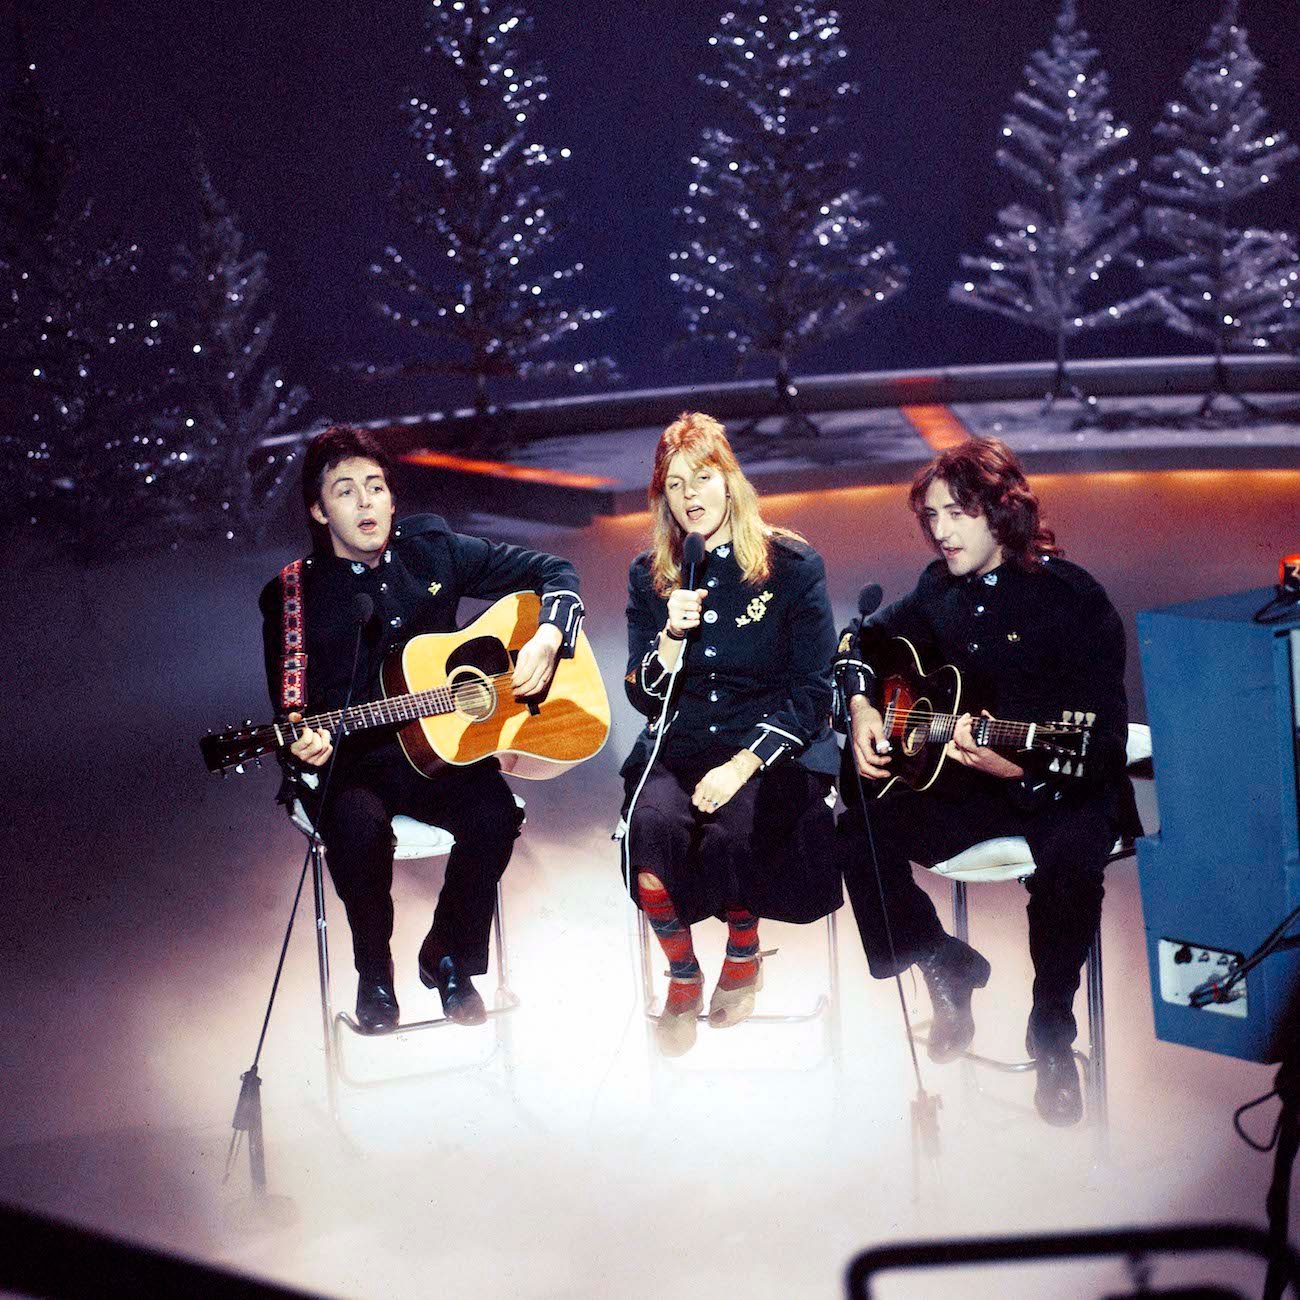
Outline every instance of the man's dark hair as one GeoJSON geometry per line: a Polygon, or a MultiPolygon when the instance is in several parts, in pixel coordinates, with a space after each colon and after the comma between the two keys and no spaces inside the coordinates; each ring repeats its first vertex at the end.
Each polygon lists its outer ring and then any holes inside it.
{"type": "Polygon", "coordinates": [[[304,504],[307,508],[320,503],[325,475],[332,468],[344,460],[355,457],[365,458],[376,462],[384,472],[386,479],[391,480],[391,460],[384,448],[372,434],[355,426],[333,425],[314,436],[306,447],[303,464],[302,489],[304,504]]]}
{"type": "Polygon", "coordinates": [[[986,516],[991,532],[1002,547],[1005,559],[1032,569],[1045,556],[1062,554],[1052,531],[1041,521],[1039,504],[1013,452],[999,439],[975,437],[951,448],[934,459],[915,476],[909,495],[909,505],[919,520],[926,540],[938,552],[938,545],[923,516],[926,494],[937,479],[946,485],[954,501],[965,513],[986,516]]]}

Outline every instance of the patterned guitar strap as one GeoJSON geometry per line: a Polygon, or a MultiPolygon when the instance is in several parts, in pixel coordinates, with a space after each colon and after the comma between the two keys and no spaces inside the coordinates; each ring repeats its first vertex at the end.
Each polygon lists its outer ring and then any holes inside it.
{"type": "Polygon", "coordinates": [[[305,646],[305,614],[302,596],[302,573],[303,561],[299,559],[284,567],[280,575],[282,594],[282,642],[281,705],[284,712],[301,711],[305,708],[307,657],[305,646]]]}

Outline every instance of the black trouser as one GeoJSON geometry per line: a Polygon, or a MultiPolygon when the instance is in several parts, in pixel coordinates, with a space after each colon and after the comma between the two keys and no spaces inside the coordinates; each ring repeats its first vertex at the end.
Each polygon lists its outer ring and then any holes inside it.
{"type": "Polygon", "coordinates": [[[928,894],[919,886],[912,873],[911,861],[928,865],[945,860],[980,841],[1001,836],[1024,836],[1037,867],[1027,881],[1029,947],[1034,970],[1032,1027],[1039,1042],[1073,1043],[1077,1029],[1071,1009],[1084,962],[1100,918],[1104,888],[1104,868],[1119,831],[1100,800],[1054,801],[1030,813],[1016,810],[998,788],[971,783],[954,796],[914,792],[898,784],[882,799],[868,802],[880,877],[878,887],[854,784],[845,791],[849,806],[840,823],[841,859],[848,891],[872,975],[887,979],[934,950],[945,934],[928,894]],[[890,926],[887,934],[881,908],[882,891],[890,926]]]}
{"type": "MultiPolygon", "coordinates": [[[[494,759],[466,767],[448,767],[432,780],[415,771],[394,744],[364,755],[356,762],[335,772],[320,830],[333,883],[348,916],[357,971],[372,974],[386,973],[393,927],[392,880],[393,848],[391,818],[399,813],[447,829],[455,839],[434,914],[431,935],[434,960],[452,955],[469,975],[485,973],[497,882],[508,864],[521,815],[494,759]]],[[[313,818],[318,810],[318,792],[310,792],[304,800],[313,818]]]]}

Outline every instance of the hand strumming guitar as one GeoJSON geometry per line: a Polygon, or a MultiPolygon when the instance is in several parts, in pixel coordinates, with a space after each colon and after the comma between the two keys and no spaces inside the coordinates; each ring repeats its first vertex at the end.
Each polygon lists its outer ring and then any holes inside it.
{"type": "Polygon", "coordinates": [[[538,695],[547,687],[554,673],[562,640],[562,634],[559,628],[552,624],[543,624],[531,638],[519,649],[511,685],[515,697],[528,697],[538,695]]]}
{"type": "Polygon", "coordinates": [[[890,747],[882,715],[868,700],[864,695],[854,695],[850,701],[850,738],[857,770],[862,776],[872,779],[883,779],[889,775],[890,747]]]}

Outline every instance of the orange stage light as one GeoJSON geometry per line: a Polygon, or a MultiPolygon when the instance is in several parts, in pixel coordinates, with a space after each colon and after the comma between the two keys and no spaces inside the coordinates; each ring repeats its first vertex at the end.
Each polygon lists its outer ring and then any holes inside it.
{"type": "Polygon", "coordinates": [[[965,442],[971,435],[969,430],[949,406],[942,404],[903,405],[898,409],[934,452],[941,452],[965,442]]]}
{"type": "Polygon", "coordinates": [[[399,459],[404,463],[425,467],[520,481],[583,489],[603,489],[616,488],[618,484],[616,480],[593,475],[469,458],[427,450],[417,450],[402,455],[399,459]]]}

